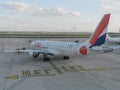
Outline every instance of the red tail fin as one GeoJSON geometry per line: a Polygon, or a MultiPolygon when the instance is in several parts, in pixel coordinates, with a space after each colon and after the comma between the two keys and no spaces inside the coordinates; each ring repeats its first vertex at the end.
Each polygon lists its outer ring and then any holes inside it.
{"type": "Polygon", "coordinates": [[[91,36],[89,42],[91,46],[100,46],[105,43],[106,34],[107,30],[107,27],[109,22],[110,14],[105,14],[97,27],[95,31],[91,36]]]}

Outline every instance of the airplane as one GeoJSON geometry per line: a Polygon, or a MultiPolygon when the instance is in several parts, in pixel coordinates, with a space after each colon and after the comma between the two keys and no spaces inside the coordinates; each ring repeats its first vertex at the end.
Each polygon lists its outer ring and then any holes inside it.
{"type": "Polygon", "coordinates": [[[105,14],[98,25],[94,32],[91,36],[87,41],[81,43],[69,42],[57,41],[41,40],[33,40],[31,43],[31,47],[32,45],[33,49],[19,49],[16,51],[14,52],[21,53],[29,53],[29,55],[34,56],[32,57],[37,58],[41,53],[43,56],[43,60],[45,61],[49,61],[50,59],[49,55],[50,56],[63,56],[63,58],[64,60],[69,59],[69,56],[76,55],[82,55],[82,56],[94,54],[98,54],[105,53],[113,51],[113,48],[107,47],[104,46],[106,38],[108,25],[110,17],[110,14],[105,14]]]}
{"type": "Polygon", "coordinates": [[[106,41],[111,42],[118,44],[120,44],[120,36],[119,38],[117,37],[111,38],[113,37],[110,37],[107,33],[106,40],[106,41]]]}

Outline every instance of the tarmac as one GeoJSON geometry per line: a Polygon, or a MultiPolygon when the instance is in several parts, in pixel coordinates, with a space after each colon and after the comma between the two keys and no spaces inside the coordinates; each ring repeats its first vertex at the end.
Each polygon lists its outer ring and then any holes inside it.
{"type": "MultiPolygon", "coordinates": [[[[120,50],[117,50],[110,53],[102,54],[98,55],[78,56],[77,56],[72,57],[71,55],[69,60],[63,60],[62,57],[52,57],[50,62],[44,62],[41,57],[40,57],[36,59],[33,58],[27,54],[21,53],[6,53],[3,51],[10,50],[16,50],[16,48],[20,48],[25,47],[31,48],[30,47],[29,39],[25,38],[0,38],[0,90],[120,90],[120,50]]],[[[60,40],[71,41],[68,39],[62,39],[60,40]]],[[[72,41],[74,40],[73,38],[72,41]]]]}

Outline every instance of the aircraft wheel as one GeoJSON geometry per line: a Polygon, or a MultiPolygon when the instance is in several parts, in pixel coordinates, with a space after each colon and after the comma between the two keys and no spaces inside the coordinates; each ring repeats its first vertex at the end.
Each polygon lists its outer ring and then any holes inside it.
{"type": "Polygon", "coordinates": [[[70,58],[68,56],[64,56],[63,58],[64,60],[68,60],[70,58]]]}
{"type": "Polygon", "coordinates": [[[40,55],[39,54],[33,53],[33,57],[36,58],[40,55]]]}
{"type": "Polygon", "coordinates": [[[50,58],[48,57],[44,57],[43,60],[44,62],[49,61],[50,61],[50,58]]]}

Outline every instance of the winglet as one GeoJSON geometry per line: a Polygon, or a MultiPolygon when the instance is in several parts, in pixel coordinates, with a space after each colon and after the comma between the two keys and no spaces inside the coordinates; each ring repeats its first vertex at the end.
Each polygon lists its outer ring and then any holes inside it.
{"type": "Polygon", "coordinates": [[[95,31],[91,36],[89,40],[89,44],[92,45],[90,47],[96,46],[100,46],[104,44],[105,42],[107,30],[108,22],[109,24],[110,14],[105,14],[100,22],[97,27],[95,31]]]}

